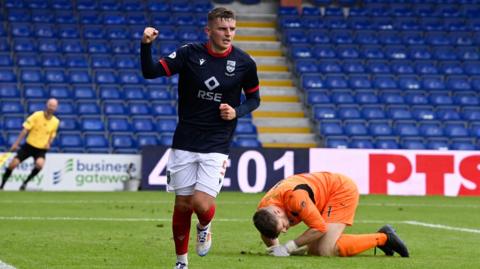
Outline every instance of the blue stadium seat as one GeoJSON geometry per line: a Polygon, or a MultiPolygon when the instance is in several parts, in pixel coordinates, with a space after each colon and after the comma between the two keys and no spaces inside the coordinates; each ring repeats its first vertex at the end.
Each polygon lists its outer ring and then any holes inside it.
{"type": "Polygon", "coordinates": [[[20,92],[15,84],[0,84],[0,99],[9,99],[7,98],[16,99],[14,98],[20,99],[20,92]]]}
{"type": "Polygon", "coordinates": [[[118,55],[114,57],[115,67],[121,69],[133,69],[138,68],[138,64],[136,60],[132,56],[128,55],[118,55]]]}
{"type": "Polygon", "coordinates": [[[249,121],[239,121],[237,124],[235,131],[235,134],[240,135],[255,135],[257,134],[257,130],[256,126],[249,121]]]}
{"type": "MultiPolygon", "coordinates": [[[[342,44],[352,44],[354,40],[353,39],[353,32],[349,30],[339,30],[331,32],[331,38],[332,42],[338,45],[337,48],[340,48],[342,44]]],[[[344,47],[345,48],[352,48],[354,47],[348,46],[344,47]]],[[[343,57],[346,58],[352,58],[350,57],[343,57]]],[[[358,55],[358,52],[355,53],[358,55]]],[[[339,55],[342,55],[340,52],[339,55]]],[[[355,58],[359,57],[357,56],[358,57],[353,57],[355,58]]]]}
{"type": "Polygon", "coordinates": [[[436,137],[434,138],[428,138],[427,141],[427,149],[442,150],[448,150],[449,146],[448,145],[449,143],[447,138],[444,138],[436,137]]]}
{"type": "Polygon", "coordinates": [[[319,72],[319,69],[317,65],[315,60],[311,59],[300,59],[295,61],[295,70],[298,75],[300,75],[304,73],[314,73],[319,72]]]}
{"type": "Polygon", "coordinates": [[[157,135],[153,133],[138,133],[137,135],[137,139],[138,145],[140,148],[145,146],[152,145],[158,145],[159,143],[157,135]]]}
{"type": "Polygon", "coordinates": [[[81,115],[99,115],[101,114],[101,110],[99,105],[94,101],[78,101],[76,102],[77,106],[77,110],[80,116],[81,115]]]}
{"type": "Polygon", "coordinates": [[[128,119],[128,117],[109,117],[108,120],[107,130],[110,132],[130,132],[132,128],[132,127],[128,119]]]}
{"type": "Polygon", "coordinates": [[[336,104],[351,104],[355,102],[355,100],[353,96],[353,92],[348,90],[334,90],[336,91],[332,91],[331,97],[331,101],[336,104]]]}
{"type": "MultiPolygon", "coordinates": [[[[361,74],[366,72],[365,66],[364,66],[362,61],[360,60],[344,60],[343,63],[342,68],[345,73],[353,74],[358,73],[356,74],[361,74]]],[[[368,84],[369,81],[361,80],[357,79],[355,80],[350,80],[351,83],[355,82],[359,82],[360,86],[368,84]]],[[[357,85],[357,84],[358,83],[354,84],[357,85]]]]}
{"type": "Polygon", "coordinates": [[[294,44],[290,46],[290,54],[292,58],[297,59],[311,58],[313,57],[313,53],[311,48],[309,45],[299,44],[294,44]]]}
{"type": "Polygon", "coordinates": [[[308,43],[307,35],[304,34],[306,33],[302,30],[294,29],[288,29],[284,31],[283,36],[283,41],[287,44],[304,44],[308,43]]]}
{"type": "Polygon", "coordinates": [[[429,104],[429,102],[428,95],[426,91],[417,90],[413,90],[407,92],[404,97],[405,97],[406,103],[413,105],[425,105],[429,104]]]}
{"type": "Polygon", "coordinates": [[[388,107],[387,108],[387,112],[390,118],[394,120],[404,120],[413,119],[413,115],[409,108],[409,106],[403,105],[392,105],[388,107]]]}
{"type": "Polygon", "coordinates": [[[85,55],[81,54],[66,54],[65,59],[66,66],[72,68],[85,68],[89,66],[88,63],[87,57],[85,55]]]}
{"type": "Polygon", "coordinates": [[[426,149],[426,144],[423,138],[421,137],[402,137],[401,140],[400,144],[402,149],[413,149],[417,150],[426,149]]]}
{"type": "Polygon", "coordinates": [[[367,30],[357,30],[354,39],[355,37],[355,43],[362,45],[376,45],[380,43],[376,32],[375,31],[367,30]]]}
{"type": "Polygon", "coordinates": [[[104,123],[102,119],[98,117],[81,117],[80,120],[80,126],[82,131],[89,132],[101,132],[105,131],[105,128],[104,123]]]}
{"type": "Polygon", "coordinates": [[[143,83],[143,77],[138,73],[140,72],[136,70],[134,71],[121,70],[123,71],[119,71],[119,82],[125,84],[140,84],[142,81],[143,83]]]}
{"type": "Polygon", "coordinates": [[[402,75],[398,77],[398,84],[401,90],[416,90],[421,89],[421,84],[417,77],[413,76],[406,75],[402,75]]]}
{"type": "Polygon", "coordinates": [[[154,123],[152,118],[150,117],[134,117],[132,118],[132,122],[133,130],[136,132],[155,132],[155,123],[154,123]]]}
{"type": "Polygon", "coordinates": [[[254,137],[237,137],[235,140],[234,138],[233,145],[236,147],[253,148],[257,148],[262,147],[261,143],[254,137]]]}
{"type": "Polygon", "coordinates": [[[90,40],[86,42],[86,44],[87,52],[93,54],[105,54],[110,52],[112,50],[111,49],[107,41],[103,40],[90,40]]]}
{"type": "MultiPolygon", "coordinates": [[[[419,45],[424,45],[425,43],[423,32],[419,31],[406,31],[401,34],[402,42],[403,44],[410,45],[414,45],[412,46],[419,45]]],[[[412,51],[410,51],[411,55],[410,55],[412,58],[412,51]]]]}
{"type": "Polygon", "coordinates": [[[109,151],[109,143],[105,136],[103,134],[91,133],[86,133],[84,137],[84,144],[86,148],[86,152],[91,153],[108,153],[109,151]]]}
{"type": "Polygon", "coordinates": [[[72,101],[63,101],[61,102],[60,102],[57,109],[57,113],[60,115],[77,115],[76,107],[75,106],[72,101]]]}
{"type": "Polygon", "coordinates": [[[123,102],[117,101],[105,101],[103,104],[103,114],[111,116],[111,115],[120,116],[127,115],[127,111],[126,107],[123,102]]]}
{"type": "MultiPolygon", "coordinates": [[[[35,9],[31,11],[31,20],[36,23],[53,23],[54,21],[54,15],[50,10],[44,9],[35,9]]],[[[47,4],[46,2],[43,3],[47,4]]]]}
{"type": "Polygon", "coordinates": [[[410,46],[408,52],[408,56],[410,59],[417,60],[429,60],[433,57],[428,46],[423,46],[420,45],[416,46],[410,46]]]}
{"type": "Polygon", "coordinates": [[[327,104],[331,103],[331,101],[330,96],[329,96],[323,91],[322,91],[311,90],[306,92],[307,96],[307,98],[306,103],[310,105],[323,104],[327,104]]]}
{"type": "Polygon", "coordinates": [[[68,79],[63,69],[46,69],[45,72],[45,80],[46,82],[51,84],[62,83],[67,83],[68,81],[68,79]]]}
{"type": "Polygon", "coordinates": [[[39,59],[38,55],[30,53],[16,53],[16,64],[21,67],[37,67],[41,64],[39,59]]]}
{"type": "Polygon", "coordinates": [[[156,127],[156,131],[158,131],[160,133],[172,133],[175,131],[177,123],[177,120],[174,118],[161,118],[157,120],[156,127]]]}
{"type": "Polygon", "coordinates": [[[393,126],[394,128],[395,133],[401,137],[405,137],[418,136],[420,135],[420,132],[415,121],[404,120],[400,120],[395,122],[393,126]]]}
{"type": "Polygon", "coordinates": [[[148,102],[142,101],[133,101],[128,103],[129,114],[133,116],[139,116],[150,115],[151,108],[148,102]]]}
{"type": "Polygon", "coordinates": [[[396,80],[394,76],[380,75],[373,77],[373,87],[381,90],[390,89],[398,89],[398,86],[396,80]]]}
{"type": "Polygon", "coordinates": [[[155,102],[153,103],[152,104],[152,112],[154,116],[175,116],[176,114],[176,110],[175,106],[174,106],[169,103],[159,102],[155,102]]]}
{"type": "Polygon", "coordinates": [[[351,88],[356,89],[370,89],[372,86],[370,77],[366,75],[352,75],[350,76],[349,77],[349,84],[351,88]]]}
{"type": "Polygon", "coordinates": [[[66,152],[70,153],[75,152],[83,152],[84,150],[84,144],[83,139],[80,134],[80,133],[77,132],[73,133],[62,133],[64,132],[60,133],[58,138],[55,139],[58,141],[58,145],[62,151],[62,152],[66,152]]]}
{"type": "Polygon", "coordinates": [[[337,117],[337,112],[334,106],[330,104],[324,104],[320,105],[317,105],[313,106],[313,113],[314,119],[318,120],[327,119],[332,119],[337,117]]]}
{"type": "Polygon", "coordinates": [[[132,52],[131,43],[125,40],[111,40],[110,43],[111,51],[116,54],[131,54],[132,52]]]}
{"type": "Polygon", "coordinates": [[[100,86],[99,89],[98,88],[100,98],[106,100],[122,100],[123,98],[123,91],[117,86],[100,86]]]}
{"type": "Polygon", "coordinates": [[[160,101],[164,100],[166,101],[173,100],[174,98],[171,93],[168,89],[167,87],[153,86],[154,87],[148,86],[146,91],[148,100],[156,100],[160,101]]]}
{"type": "Polygon", "coordinates": [[[412,106],[411,109],[413,116],[418,120],[432,120],[436,119],[436,114],[434,110],[433,106],[425,105],[419,105],[417,106],[412,106]]]}
{"type": "Polygon", "coordinates": [[[317,131],[323,136],[340,135],[344,135],[342,124],[340,120],[323,120],[318,123],[317,127],[317,131]]]}
{"type": "Polygon", "coordinates": [[[441,62],[439,65],[439,69],[446,75],[463,75],[464,73],[463,67],[462,66],[460,62],[454,61],[444,61],[446,62],[441,62]]]}
{"type": "Polygon", "coordinates": [[[77,70],[73,70],[69,71],[68,78],[69,81],[74,84],[84,84],[91,83],[92,81],[91,77],[88,70],[86,69],[75,69],[77,70]]]}
{"type": "Polygon", "coordinates": [[[173,134],[167,133],[163,133],[165,134],[161,134],[159,138],[159,144],[161,145],[170,147],[172,145],[173,141],[173,134]]]}
{"type": "Polygon", "coordinates": [[[417,61],[415,64],[415,69],[418,74],[423,75],[437,75],[439,72],[437,66],[436,66],[434,61],[432,61],[426,60],[428,61],[417,61]]]}
{"type": "Polygon", "coordinates": [[[389,61],[379,60],[369,60],[371,61],[366,61],[366,65],[365,63],[366,68],[370,73],[375,74],[390,74],[391,70],[390,69],[390,64],[387,62],[389,61]]]}
{"type": "Polygon", "coordinates": [[[328,30],[320,29],[316,28],[318,29],[312,29],[307,32],[307,37],[310,44],[329,44],[331,41],[328,30]]]}
{"type": "Polygon", "coordinates": [[[26,103],[26,112],[29,114],[33,113],[37,111],[41,111],[45,109],[45,105],[46,101],[44,100],[28,100],[26,103]]]}
{"type": "Polygon", "coordinates": [[[454,92],[453,99],[454,97],[454,103],[461,106],[473,106],[480,105],[480,98],[475,91],[466,91],[464,92],[454,92]]]}
{"type": "Polygon", "coordinates": [[[113,60],[111,56],[106,54],[98,54],[96,55],[94,54],[90,56],[91,62],[91,66],[94,68],[112,68],[113,66],[113,60]]]}
{"type": "Polygon", "coordinates": [[[444,132],[440,122],[432,121],[430,122],[426,121],[422,121],[424,122],[420,122],[419,129],[421,135],[429,137],[440,137],[444,136],[444,132]]]}
{"type": "Polygon", "coordinates": [[[124,93],[125,99],[130,100],[146,100],[146,95],[144,90],[143,87],[137,86],[128,86],[124,87],[124,93]]]}
{"type": "MultiPolygon", "coordinates": [[[[199,33],[198,29],[196,27],[190,26],[181,26],[183,27],[178,27],[177,38],[181,43],[199,41],[203,37],[203,33],[199,33]]],[[[174,40],[176,39],[172,39],[170,40],[174,40]]]]}
{"type": "Polygon", "coordinates": [[[315,45],[313,48],[313,55],[319,59],[332,59],[337,58],[336,52],[335,48],[331,45],[315,45]]]}
{"type": "Polygon", "coordinates": [[[453,99],[448,93],[442,92],[431,92],[429,97],[430,103],[431,104],[438,106],[441,105],[453,105],[453,99]]]}
{"type": "Polygon", "coordinates": [[[80,31],[78,27],[74,24],[61,24],[57,26],[58,30],[58,37],[63,38],[76,38],[74,39],[80,38],[80,31]]]}
{"type": "Polygon", "coordinates": [[[17,101],[6,101],[2,100],[0,103],[0,112],[2,115],[15,114],[22,114],[24,113],[24,109],[22,104],[17,101]]]}
{"type": "Polygon", "coordinates": [[[450,138],[467,137],[470,135],[467,126],[466,122],[460,121],[448,121],[444,123],[444,132],[446,136],[450,138]]]}
{"type": "Polygon", "coordinates": [[[62,51],[65,53],[84,53],[85,51],[83,44],[80,39],[65,39],[60,42],[62,42],[61,47],[62,45],[62,51]]]}
{"type": "Polygon", "coordinates": [[[362,115],[358,106],[356,105],[339,105],[337,111],[338,109],[338,116],[342,119],[358,119],[362,118],[362,115]]]}
{"type": "Polygon", "coordinates": [[[476,76],[480,74],[480,66],[479,62],[474,61],[470,61],[468,62],[464,62],[463,67],[464,71],[467,75],[471,75],[476,76]]]}
{"type": "Polygon", "coordinates": [[[5,67],[12,67],[13,65],[13,61],[9,53],[0,53],[0,66],[5,67]]]}
{"type": "Polygon", "coordinates": [[[394,137],[377,137],[374,144],[376,149],[399,149],[400,147],[396,138],[394,137]]]}
{"type": "Polygon", "coordinates": [[[330,148],[348,148],[349,141],[347,136],[327,136],[325,139],[325,147],[330,148]]]}
{"type": "Polygon", "coordinates": [[[63,131],[77,131],[79,130],[77,117],[75,116],[65,116],[61,115],[63,116],[59,116],[60,120],[59,129],[60,133],[63,133],[63,131]]]}
{"type": "MultiPolygon", "coordinates": [[[[125,18],[123,13],[119,12],[104,12],[103,15],[103,24],[106,25],[124,25],[126,22],[125,18]]],[[[107,31],[107,32],[107,33],[111,38],[110,33],[113,33],[107,31]]]]}
{"type": "Polygon", "coordinates": [[[349,144],[349,148],[359,148],[368,149],[375,148],[373,142],[373,138],[369,136],[354,136],[353,138],[352,136],[349,144]]]}
{"type": "Polygon", "coordinates": [[[43,100],[49,97],[48,96],[46,89],[40,84],[24,84],[23,87],[23,94],[24,98],[28,99],[41,99],[43,100]]]}
{"type": "Polygon", "coordinates": [[[346,135],[351,136],[363,136],[368,135],[367,122],[363,120],[346,120],[344,123],[344,131],[346,135]]]}
{"type": "Polygon", "coordinates": [[[404,60],[404,58],[398,58],[402,60],[392,60],[391,63],[391,71],[398,75],[408,75],[416,73],[412,62],[404,60]]]}
{"type": "Polygon", "coordinates": [[[389,121],[383,120],[370,120],[368,124],[369,132],[370,135],[375,136],[389,136],[393,134],[393,131],[389,121]]]}
{"type": "Polygon", "coordinates": [[[7,131],[11,131],[16,130],[18,131],[23,129],[23,124],[24,120],[25,120],[23,116],[19,115],[15,116],[16,115],[8,116],[10,115],[5,115],[3,118],[3,130],[7,131]]]}
{"type": "Polygon", "coordinates": [[[305,29],[319,29],[323,26],[323,22],[322,22],[320,17],[312,16],[304,16],[302,19],[302,27],[305,29]]]}
{"type": "Polygon", "coordinates": [[[470,82],[467,76],[449,76],[446,81],[447,85],[448,88],[454,91],[468,91],[472,90],[472,88],[470,84],[470,82]]]}
{"type": "Polygon", "coordinates": [[[383,90],[380,95],[380,102],[386,104],[404,104],[405,102],[405,100],[403,96],[401,91],[397,90],[383,90]]]}
{"type": "Polygon", "coordinates": [[[58,53],[50,53],[46,54],[42,54],[40,58],[41,64],[44,67],[51,68],[53,68],[58,67],[56,68],[64,67],[65,65],[65,61],[62,55],[58,53]]]}
{"type": "Polygon", "coordinates": [[[119,2],[115,0],[104,0],[99,3],[99,8],[102,10],[106,10],[113,11],[120,10],[121,6],[120,2],[119,2]]]}
{"type": "Polygon", "coordinates": [[[459,111],[457,106],[437,106],[436,111],[436,118],[443,121],[454,120],[460,120],[461,118],[459,111]]]}
{"type": "Polygon", "coordinates": [[[475,141],[474,139],[468,138],[453,138],[451,140],[449,148],[453,150],[476,150],[475,141]]]}
{"type": "Polygon", "coordinates": [[[99,84],[114,84],[118,82],[117,76],[113,70],[102,70],[100,71],[96,71],[95,74],[95,82],[99,84]]]}
{"type": "Polygon", "coordinates": [[[37,41],[38,51],[44,53],[54,53],[60,51],[60,49],[58,41],[55,39],[49,39],[41,38],[43,39],[38,38],[37,41]]]}
{"type": "MultiPolygon", "coordinates": [[[[147,19],[144,13],[142,12],[128,12],[126,15],[126,22],[127,24],[142,25],[146,25],[147,23],[147,19]]],[[[131,1],[129,2],[133,4],[133,2],[132,0],[128,0],[131,1]]],[[[126,7],[125,1],[124,3],[124,7],[126,7]]],[[[131,7],[136,6],[136,2],[133,6],[131,7]]]]}
{"type": "Polygon", "coordinates": [[[36,68],[33,68],[29,69],[22,69],[20,72],[20,81],[23,83],[43,83],[43,75],[41,71],[41,69],[36,68]]]}
{"type": "Polygon", "coordinates": [[[64,84],[58,85],[54,85],[50,84],[48,87],[48,91],[50,96],[51,97],[59,99],[72,99],[73,95],[73,91],[70,89],[68,85],[64,84]]]}
{"type": "MultiPolygon", "coordinates": [[[[342,68],[338,61],[334,60],[322,60],[318,65],[318,71],[320,71],[322,73],[337,73],[337,74],[342,72],[342,68]]],[[[313,61],[315,60],[310,60],[313,61]]]]}
{"type": "Polygon", "coordinates": [[[362,117],[366,119],[385,119],[386,117],[385,111],[383,105],[364,105],[361,110],[362,114],[362,117]]]}
{"type": "Polygon", "coordinates": [[[344,76],[338,75],[329,75],[325,76],[325,84],[327,88],[332,89],[347,89],[348,87],[348,82],[344,76]]]}
{"type": "Polygon", "coordinates": [[[288,16],[281,16],[278,21],[278,23],[281,29],[287,30],[288,29],[297,28],[297,29],[302,27],[302,23],[301,19],[298,15],[290,16],[286,15],[288,16]]]}
{"type": "Polygon", "coordinates": [[[423,90],[424,89],[430,91],[441,91],[446,89],[445,83],[443,77],[441,76],[423,76],[422,81],[423,90]]]}

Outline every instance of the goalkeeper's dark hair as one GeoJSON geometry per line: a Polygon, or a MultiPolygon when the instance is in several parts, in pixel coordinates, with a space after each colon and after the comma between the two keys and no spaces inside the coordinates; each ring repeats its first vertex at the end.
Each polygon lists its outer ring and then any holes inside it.
{"type": "Polygon", "coordinates": [[[278,221],[276,217],[270,212],[265,209],[260,209],[254,214],[253,219],[253,221],[255,226],[260,233],[264,236],[268,238],[273,239],[277,238],[279,235],[280,231],[277,230],[278,225],[278,221]]]}

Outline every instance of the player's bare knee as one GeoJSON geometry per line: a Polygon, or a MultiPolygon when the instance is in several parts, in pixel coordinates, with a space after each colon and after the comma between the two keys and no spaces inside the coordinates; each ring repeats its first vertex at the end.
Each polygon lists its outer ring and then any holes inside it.
{"type": "Polygon", "coordinates": [[[332,246],[330,245],[326,246],[320,246],[318,249],[318,255],[321,256],[337,256],[338,251],[337,253],[336,246],[334,245],[332,246]]]}

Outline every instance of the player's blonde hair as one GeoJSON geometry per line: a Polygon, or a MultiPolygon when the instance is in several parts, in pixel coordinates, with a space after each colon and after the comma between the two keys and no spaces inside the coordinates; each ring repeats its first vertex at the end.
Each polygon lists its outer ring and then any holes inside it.
{"type": "Polygon", "coordinates": [[[280,231],[277,230],[278,225],[278,221],[277,219],[272,213],[265,209],[260,209],[254,214],[253,219],[253,221],[255,226],[260,233],[264,236],[268,238],[273,239],[277,238],[279,235],[280,231]]]}

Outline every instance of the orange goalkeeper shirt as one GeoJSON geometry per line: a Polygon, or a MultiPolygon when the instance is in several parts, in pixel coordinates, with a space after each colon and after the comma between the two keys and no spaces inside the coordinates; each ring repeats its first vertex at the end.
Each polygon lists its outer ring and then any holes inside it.
{"type": "Polygon", "coordinates": [[[326,222],[337,222],[344,223],[348,225],[352,224],[359,196],[357,188],[355,184],[352,180],[345,176],[338,174],[326,172],[316,172],[293,175],[279,182],[269,190],[259,203],[258,208],[274,205],[283,209],[287,215],[291,226],[295,225],[302,221],[309,227],[325,233],[327,229],[326,222]]]}

